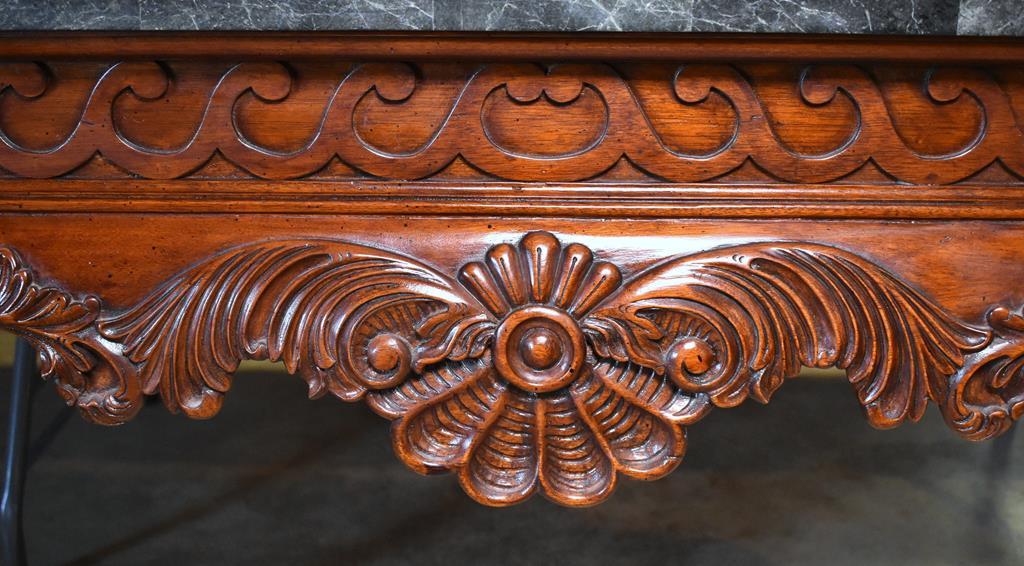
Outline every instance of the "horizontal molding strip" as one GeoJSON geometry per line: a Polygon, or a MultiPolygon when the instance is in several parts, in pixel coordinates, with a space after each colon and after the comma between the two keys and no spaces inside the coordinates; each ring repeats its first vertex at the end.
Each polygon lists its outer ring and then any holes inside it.
{"type": "Polygon", "coordinates": [[[705,217],[736,218],[789,218],[886,219],[894,220],[943,219],[1024,220],[1024,188],[969,185],[951,187],[836,185],[750,185],[552,184],[452,183],[432,182],[396,183],[382,182],[232,181],[62,180],[58,181],[16,180],[0,182],[0,213],[181,212],[185,213],[308,214],[409,214],[451,216],[498,215],[524,217],[617,217],[682,218],[705,217]]]}
{"type": "Polygon", "coordinates": [[[860,36],[791,34],[734,34],[610,33],[438,33],[362,32],[0,32],[0,59],[138,59],[171,58],[294,60],[357,58],[367,60],[485,60],[489,61],[560,60],[648,60],[852,62],[859,61],[892,62],[940,62],[944,64],[977,63],[996,64],[1024,62],[1024,41],[1013,38],[860,36]]]}

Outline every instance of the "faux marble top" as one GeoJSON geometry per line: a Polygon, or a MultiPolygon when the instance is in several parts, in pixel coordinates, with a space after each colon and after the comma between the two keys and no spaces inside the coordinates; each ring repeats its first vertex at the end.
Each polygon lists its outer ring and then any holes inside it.
{"type": "Polygon", "coordinates": [[[1024,35],[1024,8],[1019,0],[448,0],[4,0],[0,15],[0,30],[404,30],[527,31],[684,31],[709,32],[882,33],[948,35],[1024,35]]]}

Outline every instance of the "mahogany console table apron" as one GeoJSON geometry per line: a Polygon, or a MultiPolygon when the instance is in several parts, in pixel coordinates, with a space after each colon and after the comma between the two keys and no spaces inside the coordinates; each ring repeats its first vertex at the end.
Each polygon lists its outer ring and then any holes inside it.
{"type": "Polygon", "coordinates": [[[1024,66],[1024,43],[1014,40],[751,36],[437,34],[7,34],[0,38],[0,326],[30,341],[60,395],[93,422],[118,425],[134,417],[147,395],[159,395],[168,409],[193,418],[214,417],[229,394],[233,373],[245,359],[274,360],[308,384],[309,394],[365,403],[391,423],[395,454],[416,472],[452,472],[470,497],[489,505],[512,505],[537,492],[565,505],[592,505],[609,496],[620,478],[656,479],[680,465],[690,438],[700,451],[700,418],[750,400],[765,403],[803,367],[842,367],[871,424],[885,428],[917,420],[933,402],[954,431],[973,441],[999,436],[1024,414],[1024,66]]]}

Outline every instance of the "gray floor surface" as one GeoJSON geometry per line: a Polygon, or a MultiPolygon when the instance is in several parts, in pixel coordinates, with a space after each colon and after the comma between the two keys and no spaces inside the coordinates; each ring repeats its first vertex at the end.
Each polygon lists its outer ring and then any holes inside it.
{"type": "MultiPolygon", "coordinates": [[[[715,412],[690,430],[688,458],[673,475],[654,483],[624,480],[608,502],[591,509],[565,509],[538,497],[508,509],[487,509],[465,497],[451,476],[422,477],[406,469],[391,453],[387,423],[360,405],[329,399],[309,401],[299,380],[279,373],[240,373],[220,415],[211,421],[190,421],[150,404],[135,421],[116,429],[87,424],[74,414],[54,436],[62,405],[48,384],[34,402],[33,438],[53,437],[29,472],[25,516],[30,564],[376,564],[685,564],[689,565],[832,564],[1024,564],[1024,432],[1007,442],[975,444],[956,438],[933,409],[921,424],[878,432],[867,425],[849,386],[839,380],[799,379],[785,385],[768,407],[753,404],[715,412]]],[[[6,374],[0,376],[0,407],[6,407],[6,374]]]]}

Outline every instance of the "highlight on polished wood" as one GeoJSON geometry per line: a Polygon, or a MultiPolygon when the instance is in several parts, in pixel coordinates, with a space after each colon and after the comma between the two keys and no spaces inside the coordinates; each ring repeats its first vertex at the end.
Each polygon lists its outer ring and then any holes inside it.
{"type": "Polygon", "coordinates": [[[309,394],[363,402],[392,423],[393,450],[406,465],[421,473],[452,472],[470,497],[488,505],[510,505],[538,492],[563,505],[591,505],[606,499],[620,476],[655,480],[679,466],[692,428],[711,410],[737,406],[749,398],[764,403],[803,367],[843,369],[871,424],[882,429],[919,419],[933,402],[953,430],[973,441],[1000,435],[1024,415],[1024,225],[1024,139],[1019,117],[1024,110],[1024,44],[1011,40],[890,40],[735,36],[617,35],[585,55],[597,36],[442,34],[89,34],[44,36],[0,35],[0,327],[30,340],[62,397],[95,423],[116,424],[131,420],[147,395],[159,395],[168,409],[198,419],[217,414],[241,360],[277,360],[308,384],[309,394]]]}

